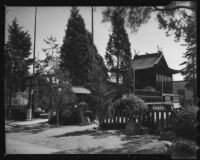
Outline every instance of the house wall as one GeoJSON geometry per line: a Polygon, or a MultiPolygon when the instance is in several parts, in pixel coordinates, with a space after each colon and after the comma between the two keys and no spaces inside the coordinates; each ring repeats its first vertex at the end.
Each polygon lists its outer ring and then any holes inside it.
{"type": "Polygon", "coordinates": [[[136,82],[135,87],[137,89],[144,89],[148,87],[149,86],[153,88],[155,88],[156,91],[158,91],[162,92],[162,82],[163,84],[163,93],[172,93],[172,74],[165,72],[164,73],[160,71],[160,70],[155,67],[156,68],[141,70],[136,70],[135,75],[136,82]]]}
{"type": "Polygon", "coordinates": [[[155,72],[151,69],[145,69],[143,70],[136,70],[135,73],[135,88],[138,89],[144,89],[148,87],[156,88],[155,87],[155,72]]]}

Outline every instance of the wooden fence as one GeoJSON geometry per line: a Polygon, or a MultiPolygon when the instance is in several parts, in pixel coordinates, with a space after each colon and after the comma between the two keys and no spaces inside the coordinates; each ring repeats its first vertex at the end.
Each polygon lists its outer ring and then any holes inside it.
{"type": "Polygon", "coordinates": [[[122,113],[118,112],[115,116],[112,117],[108,117],[104,119],[103,120],[100,124],[100,128],[105,129],[125,129],[126,125],[127,122],[132,118],[135,122],[139,122],[139,117],[133,116],[134,117],[129,117],[124,113],[122,113]]]}
{"type": "Polygon", "coordinates": [[[147,103],[148,108],[148,112],[140,118],[137,116],[130,117],[128,116],[124,113],[119,113],[112,117],[108,117],[103,119],[100,124],[100,128],[105,129],[125,129],[127,121],[129,121],[131,118],[136,123],[140,122],[142,126],[145,126],[149,128],[156,128],[159,126],[162,128],[168,127],[169,125],[169,119],[170,115],[174,113],[176,111],[173,111],[173,105],[168,103],[147,103]]]}

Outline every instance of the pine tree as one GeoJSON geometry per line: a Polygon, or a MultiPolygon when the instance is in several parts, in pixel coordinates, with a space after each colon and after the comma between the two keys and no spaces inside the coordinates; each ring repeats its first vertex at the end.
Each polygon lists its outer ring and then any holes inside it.
{"type": "Polygon", "coordinates": [[[106,77],[107,73],[107,71],[103,61],[103,58],[99,55],[95,45],[93,44],[92,39],[91,33],[90,32],[86,30],[84,21],[80,14],[79,15],[79,11],[76,7],[72,7],[71,14],[71,15],[68,21],[67,28],[65,31],[65,36],[63,40],[63,44],[60,51],[61,53],[60,58],[61,62],[60,64],[61,68],[62,68],[69,71],[73,86],[74,85],[83,85],[89,81],[89,75],[92,71],[93,73],[93,68],[97,68],[101,70],[102,76],[106,77]],[[102,66],[99,68],[97,67],[102,66]]]}
{"type": "Polygon", "coordinates": [[[76,7],[72,7],[71,14],[71,15],[68,21],[67,28],[65,31],[65,36],[63,40],[63,44],[60,51],[61,53],[60,57],[61,61],[61,67],[68,70],[69,71],[72,78],[72,83],[76,85],[83,85],[87,80],[87,76],[88,72],[92,69],[91,67],[92,61],[91,63],[91,59],[89,56],[89,50],[87,42],[86,31],[85,24],[83,19],[80,14],[79,16],[79,11],[76,7]]]}
{"type": "Polygon", "coordinates": [[[106,53],[105,57],[108,69],[111,74],[111,77],[115,77],[116,79],[117,86],[119,86],[119,79],[122,78],[123,78],[123,83],[126,84],[126,78],[125,78],[128,73],[128,69],[130,65],[131,60],[131,56],[130,43],[128,38],[128,34],[126,32],[124,25],[124,20],[121,16],[120,11],[117,11],[117,9],[111,18],[112,28],[112,33],[113,34],[109,35],[109,40],[107,44],[106,53]]]}
{"type": "Polygon", "coordinates": [[[187,27],[184,28],[184,33],[187,35],[184,40],[187,43],[183,45],[186,45],[187,47],[186,51],[183,56],[186,60],[182,63],[179,65],[185,65],[183,69],[182,70],[182,75],[184,76],[184,80],[187,82],[185,87],[193,91],[194,102],[196,103],[197,97],[197,44],[196,46],[197,42],[196,40],[197,38],[196,32],[197,34],[196,28],[197,30],[195,16],[193,15],[185,15],[185,20],[187,24],[187,27]]]}
{"type": "Polygon", "coordinates": [[[29,57],[31,53],[30,51],[31,49],[31,39],[29,34],[26,30],[26,32],[22,31],[22,28],[24,27],[20,27],[17,22],[17,19],[14,19],[11,26],[10,24],[8,30],[9,35],[8,36],[8,40],[5,46],[5,53],[8,61],[6,61],[5,65],[8,66],[9,66],[9,68],[5,68],[6,70],[6,72],[10,73],[10,83],[7,85],[14,85],[14,91],[23,90],[25,87],[25,82],[26,78],[28,75],[29,66],[33,61],[34,60],[29,58],[29,57]]]}

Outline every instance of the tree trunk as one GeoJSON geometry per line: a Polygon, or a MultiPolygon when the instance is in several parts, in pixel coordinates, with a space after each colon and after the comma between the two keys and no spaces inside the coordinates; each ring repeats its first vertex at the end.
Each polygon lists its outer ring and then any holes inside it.
{"type": "Polygon", "coordinates": [[[48,120],[52,120],[51,119],[53,116],[53,109],[50,109],[48,113],[48,120]]]}
{"type": "Polygon", "coordinates": [[[119,56],[117,56],[117,64],[116,77],[117,88],[117,92],[118,92],[119,84],[119,56]]]}
{"type": "Polygon", "coordinates": [[[56,109],[56,120],[58,126],[59,124],[59,107],[58,109],[59,106],[57,104],[56,109]]]}
{"type": "Polygon", "coordinates": [[[193,89],[193,94],[194,102],[192,103],[196,104],[197,97],[196,96],[196,91],[195,78],[195,62],[194,57],[192,57],[193,69],[193,85],[192,83],[193,87],[192,85],[193,89]]]}
{"type": "Polygon", "coordinates": [[[31,119],[32,118],[30,114],[32,114],[32,106],[30,105],[32,105],[31,101],[32,103],[32,98],[30,97],[32,97],[31,93],[32,87],[32,81],[33,80],[29,79],[29,99],[28,104],[27,115],[27,119],[31,119]]]}
{"type": "Polygon", "coordinates": [[[52,86],[52,77],[50,77],[50,109],[54,108],[53,107],[53,102],[52,93],[53,95],[52,86]]]}
{"type": "Polygon", "coordinates": [[[8,117],[9,121],[11,118],[11,114],[12,110],[11,112],[12,106],[12,94],[13,88],[11,83],[10,91],[9,104],[9,110],[8,117]]]}

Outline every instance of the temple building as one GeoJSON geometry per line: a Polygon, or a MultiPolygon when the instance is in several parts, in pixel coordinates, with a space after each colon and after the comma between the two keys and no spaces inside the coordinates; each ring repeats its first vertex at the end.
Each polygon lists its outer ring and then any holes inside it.
{"type": "Polygon", "coordinates": [[[162,52],[157,52],[159,53],[155,53],[151,54],[147,53],[143,55],[135,55],[133,60],[133,64],[132,65],[135,71],[135,94],[144,99],[148,101],[155,101],[153,100],[158,101],[160,96],[164,94],[172,94],[173,92],[173,77],[172,75],[177,73],[180,72],[169,67],[162,52]],[[142,92],[142,91],[146,91],[145,95],[141,94],[142,92]],[[147,94],[148,92],[149,90],[149,94],[147,94]]]}
{"type": "MultiPolygon", "coordinates": [[[[173,74],[179,73],[180,72],[169,67],[162,52],[157,52],[159,53],[150,53],[152,54],[147,53],[143,55],[135,55],[133,59],[132,66],[135,74],[134,78],[135,84],[134,89],[135,87],[135,94],[140,98],[146,101],[147,102],[158,102],[165,101],[165,97],[168,96],[172,96],[173,94],[173,74]],[[164,100],[163,98],[164,95],[164,100]]],[[[116,84],[116,80],[108,81],[113,84],[112,85],[116,84]]],[[[121,83],[121,80],[119,84],[123,84],[123,79],[121,83]]]]}

